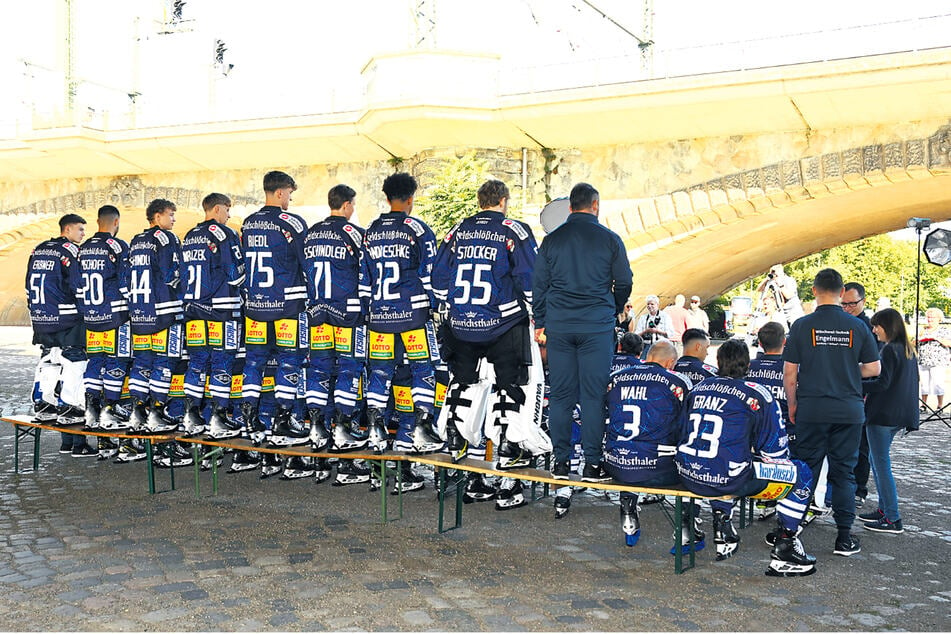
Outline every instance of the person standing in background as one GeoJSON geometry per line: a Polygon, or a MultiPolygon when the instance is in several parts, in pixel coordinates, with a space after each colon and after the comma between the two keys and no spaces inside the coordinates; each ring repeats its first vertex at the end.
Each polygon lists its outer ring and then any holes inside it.
{"type": "Polygon", "coordinates": [[[685,302],[685,297],[681,294],[677,294],[673,303],[667,306],[664,311],[669,317],[671,322],[672,330],[669,338],[674,344],[678,354],[683,356],[684,350],[682,338],[684,333],[688,327],[688,321],[689,313],[684,306],[685,302]]]}

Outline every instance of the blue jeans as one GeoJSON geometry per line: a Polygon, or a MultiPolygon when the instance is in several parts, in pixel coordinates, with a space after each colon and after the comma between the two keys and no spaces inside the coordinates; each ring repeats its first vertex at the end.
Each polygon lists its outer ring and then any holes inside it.
{"type": "Polygon", "coordinates": [[[866,431],[869,447],[869,458],[878,495],[878,506],[889,522],[895,522],[901,519],[898,510],[898,494],[891,468],[890,453],[890,447],[895,435],[901,431],[903,427],[894,427],[875,425],[866,425],[866,431]]]}

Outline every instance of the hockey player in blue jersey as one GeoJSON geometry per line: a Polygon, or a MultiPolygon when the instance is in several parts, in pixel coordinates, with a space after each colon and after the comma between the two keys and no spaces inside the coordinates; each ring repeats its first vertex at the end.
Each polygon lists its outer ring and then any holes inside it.
{"type": "MultiPolygon", "coordinates": [[[[357,450],[367,444],[367,438],[357,439],[351,432],[351,427],[359,423],[353,419],[358,406],[366,356],[367,336],[364,310],[359,294],[360,273],[363,230],[349,220],[353,216],[356,192],[347,185],[339,184],[328,191],[329,216],[311,226],[304,240],[304,274],[308,290],[309,354],[306,382],[306,397],[312,443],[317,451],[324,449],[331,440],[324,426],[329,414],[332,420],[334,451],[357,450]],[[333,411],[326,411],[332,399],[333,411]],[[331,384],[335,391],[330,399],[331,384]]],[[[376,449],[382,452],[385,442],[376,435],[376,449]]]]}
{"type": "Polygon", "coordinates": [[[685,331],[682,336],[683,354],[674,366],[673,370],[689,378],[694,385],[699,384],[703,380],[717,375],[717,368],[705,362],[710,343],[707,333],[700,329],[690,328],[685,331]]]}
{"type": "Polygon", "coordinates": [[[136,429],[157,433],[175,430],[180,423],[166,409],[173,370],[182,356],[183,346],[181,258],[181,240],[171,231],[175,222],[176,205],[170,201],[156,198],[146,207],[146,216],[151,227],[134,237],[130,245],[130,264],[129,301],[131,328],[133,336],[133,360],[129,381],[129,390],[135,402],[132,418],[136,429]]]}
{"type": "Polygon", "coordinates": [[[231,199],[224,194],[211,193],[202,200],[205,219],[185,235],[182,246],[184,281],[185,341],[189,356],[184,382],[185,402],[185,432],[190,435],[202,434],[208,427],[209,435],[217,439],[231,438],[240,435],[241,426],[229,417],[230,397],[232,379],[231,364],[238,351],[240,340],[242,297],[241,291],[245,276],[243,251],[237,233],[226,225],[230,217],[231,199]],[[207,423],[201,407],[207,382],[212,403],[207,423]]]}
{"type": "MultiPolygon", "coordinates": [[[[689,491],[702,495],[740,497],[758,495],[778,496],[789,491],[777,504],[779,531],[771,535],[773,546],[767,576],[805,576],[815,572],[815,558],[806,554],[797,535],[810,497],[811,471],[803,462],[789,459],[788,440],[778,404],[768,390],[757,384],[744,380],[749,368],[749,352],[745,342],[731,338],[719,347],[717,355],[719,370],[718,377],[707,379],[695,386],[688,396],[681,436],[684,440],[677,450],[675,461],[683,483],[689,491]]],[[[711,500],[718,561],[730,557],[735,551],[740,540],[732,522],[733,501],[711,500]]]]}
{"type": "MultiPolygon", "coordinates": [[[[75,214],[66,214],[59,220],[60,236],[44,241],[35,247],[28,261],[25,282],[27,301],[34,333],[33,343],[41,347],[40,359],[36,368],[33,397],[35,417],[38,422],[69,424],[81,423],[84,419],[84,398],[83,378],[86,365],[85,338],[83,321],[78,308],[78,292],[82,285],[81,273],[78,261],[79,245],[85,234],[85,219],[75,214]],[[57,385],[61,381],[61,389],[57,396],[57,385]]],[[[83,457],[97,454],[80,437],[63,433],[61,452],[83,457]]]]}
{"type": "Polygon", "coordinates": [[[360,283],[360,294],[368,304],[368,351],[367,422],[377,444],[388,436],[383,419],[394,370],[404,357],[409,361],[413,376],[411,389],[415,416],[412,428],[401,426],[394,443],[394,450],[424,453],[438,451],[444,445],[434,431],[434,363],[439,358],[432,315],[435,304],[431,282],[431,276],[436,250],[435,236],[423,221],[411,216],[417,183],[409,173],[395,173],[384,179],[383,190],[390,208],[369,226],[364,236],[360,283]]]}
{"type": "Polygon", "coordinates": [[[293,178],[284,172],[272,171],[264,175],[265,205],[257,212],[248,216],[242,225],[242,245],[245,256],[245,322],[244,335],[247,352],[244,369],[241,410],[246,427],[253,441],[258,444],[265,439],[266,429],[259,416],[259,404],[264,368],[269,358],[276,357],[275,396],[277,407],[270,433],[272,444],[285,446],[308,444],[309,431],[294,417],[294,408],[305,359],[306,323],[304,312],[307,296],[307,288],[304,278],[304,239],[307,229],[304,219],[287,211],[297,186],[293,178]]]}
{"type": "Polygon", "coordinates": [[[532,280],[537,244],[531,230],[525,223],[506,218],[510,195],[507,186],[500,180],[488,180],[478,190],[479,212],[457,224],[441,243],[433,271],[433,286],[436,297],[447,305],[448,316],[444,333],[443,354],[450,367],[451,383],[447,393],[446,405],[449,409],[445,432],[449,450],[457,460],[465,456],[467,441],[458,428],[464,404],[473,400],[472,387],[479,379],[479,363],[483,359],[493,364],[496,379],[489,398],[491,409],[488,414],[498,422],[501,434],[497,448],[499,469],[521,468],[530,465],[531,452],[509,440],[507,431],[526,403],[525,387],[529,380],[529,367],[532,361],[529,316],[531,304],[532,280]]]}
{"type": "MultiPolygon", "coordinates": [[[[685,398],[691,387],[690,380],[681,375],[670,371],[676,360],[676,350],[672,342],[663,339],[651,346],[645,361],[618,370],[611,376],[606,398],[609,420],[607,427],[604,463],[606,471],[617,481],[649,487],[664,487],[677,484],[679,479],[673,458],[679,438],[685,398]]],[[[622,527],[628,547],[635,545],[639,539],[640,527],[637,509],[638,497],[637,493],[621,492],[620,509],[622,527]]],[[[703,547],[703,534],[695,531],[695,551],[703,547]]]]}
{"type": "Polygon", "coordinates": [[[641,356],[644,346],[643,339],[636,333],[628,332],[621,335],[618,342],[618,349],[613,359],[611,370],[612,374],[623,368],[642,363],[641,356]]]}

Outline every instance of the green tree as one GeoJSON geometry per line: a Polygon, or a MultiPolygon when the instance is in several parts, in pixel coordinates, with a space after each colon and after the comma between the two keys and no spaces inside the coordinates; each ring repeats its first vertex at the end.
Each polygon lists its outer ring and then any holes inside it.
{"type": "Polygon", "coordinates": [[[460,220],[478,211],[477,194],[478,188],[488,177],[486,162],[476,157],[473,151],[461,157],[447,160],[435,174],[430,182],[417,197],[414,207],[415,212],[430,225],[437,237],[441,238],[460,220]]]}

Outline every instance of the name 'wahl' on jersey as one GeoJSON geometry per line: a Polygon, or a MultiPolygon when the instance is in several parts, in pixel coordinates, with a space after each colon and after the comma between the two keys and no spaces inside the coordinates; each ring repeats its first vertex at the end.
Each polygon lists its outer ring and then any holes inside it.
{"type": "Polygon", "coordinates": [[[446,235],[438,253],[433,274],[433,286],[437,299],[448,303],[450,324],[456,337],[461,340],[476,342],[493,340],[525,318],[530,308],[532,299],[532,276],[537,248],[534,237],[529,227],[520,221],[508,219],[499,211],[485,210],[462,221],[446,235]]]}

